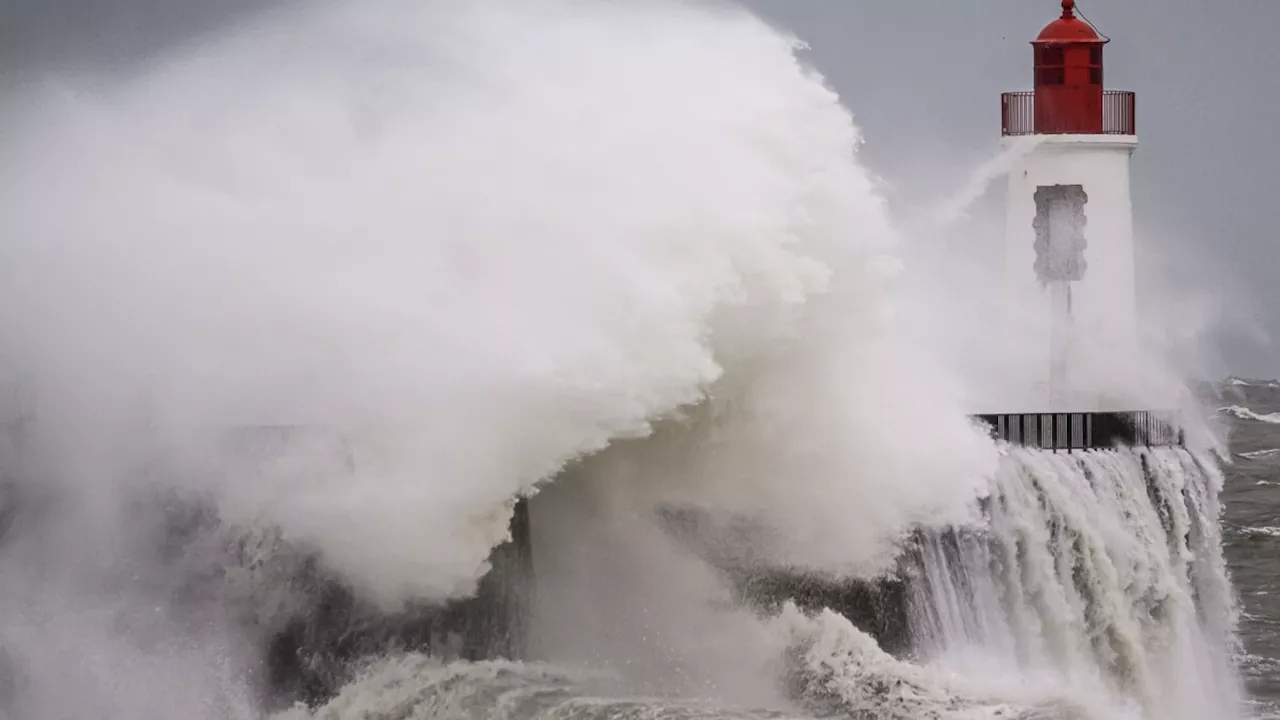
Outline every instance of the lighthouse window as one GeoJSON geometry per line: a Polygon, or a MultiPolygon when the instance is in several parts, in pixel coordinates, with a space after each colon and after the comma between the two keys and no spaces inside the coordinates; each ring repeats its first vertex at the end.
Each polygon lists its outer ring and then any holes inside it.
{"type": "Polygon", "coordinates": [[[1043,86],[1054,85],[1061,85],[1065,84],[1065,70],[1061,67],[1042,67],[1037,69],[1037,85],[1043,86]]]}
{"type": "Polygon", "coordinates": [[[1065,65],[1065,57],[1064,48],[1060,47],[1044,47],[1040,49],[1040,56],[1038,65],[1045,66],[1061,66],[1065,65]]]}
{"type": "Polygon", "coordinates": [[[1036,82],[1037,86],[1060,85],[1065,84],[1065,53],[1062,47],[1045,46],[1036,48],[1036,82]]]}
{"type": "Polygon", "coordinates": [[[1090,48],[1090,54],[1089,58],[1090,66],[1090,84],[1101,86],[1103,83],[1103,50],[1101,46],[1095,46],[1090,48]]]}

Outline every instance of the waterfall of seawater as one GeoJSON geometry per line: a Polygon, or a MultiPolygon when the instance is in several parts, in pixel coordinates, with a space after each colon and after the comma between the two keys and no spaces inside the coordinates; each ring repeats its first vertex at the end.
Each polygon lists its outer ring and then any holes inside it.
{"type": "Polygon", "coordinates": [[[1224,564],[1218,520],[1221,477],[1212,461],[1201,461],[1183,449],[1168,449],[1062,453],[1023,449],[1010,452],[995,479],[981,525],[922,534],[918,548],[920,573],[912,608],[918,651],[941,666],[1055,679],[1084,697],[1105,698],[1111,707],[1129,707],[1136,717],[1187,718],[1235,717],[1241,700],[1231,664],[1235,651],[1235,604],[1224,564]]]}

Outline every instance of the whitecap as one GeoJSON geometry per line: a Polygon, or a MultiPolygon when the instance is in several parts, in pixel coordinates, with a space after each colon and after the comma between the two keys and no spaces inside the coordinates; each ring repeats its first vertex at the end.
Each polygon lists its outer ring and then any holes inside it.
{"type": "Polygon", "coordinates": [[[1219,412],[1234,416],[1239,419],[1258,421],[1273,424],[1280,424],[1280,413],[1259,414],[1249,408],[1236,405],[1219,408],[1219,412]]]}

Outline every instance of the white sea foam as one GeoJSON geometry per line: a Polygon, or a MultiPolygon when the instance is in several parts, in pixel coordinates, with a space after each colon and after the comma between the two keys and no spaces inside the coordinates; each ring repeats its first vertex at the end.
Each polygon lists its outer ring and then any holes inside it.
{"type": "Polygon", "coordinates": [[[1235,405],[1221,408],[1218,411],[1243,420],[1249,420],[1273,424],[1280,424],[1280,413],[1260,414],[1246,407],[1235,405]]]}

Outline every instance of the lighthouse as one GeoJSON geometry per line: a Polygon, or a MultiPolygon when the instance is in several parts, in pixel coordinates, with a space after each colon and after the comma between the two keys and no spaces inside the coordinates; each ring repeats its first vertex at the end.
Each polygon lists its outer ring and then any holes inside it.
{"type": "Polygon", "coordinates": [[[1026,391],[1027,404],[1048,412],[1092,412],[1122,410],[1129,402],[1123,391],[1137,370],[1138,337],[1132,209],[1130,197],[1130,158],[1136,147],[1135,93],[1105,89],[1104,48],[1108,40],[1076,12],[1074,0],[1063,0],[1060,14],[1032,42],[1033,90],[1002,95],[1002,143],[1012,158],[1008,180],[1005,261],[1006,306],[1018,381],[1026,391]]]}
{"type": "Polygon", "coordinates": [[[1004,262],[1005,338],[997,363],[1008,388],[1001,400],[1012,406],[1001,412],[978,415],[996,437],[1017,444],[1065,451],[1128,445],[1180,445],[1184,438],[1168,412],[1150,409],[1142,391],[1132,209],[1130,195],[1130,161],[1137,144],[1134,92],[1105,89],[1104,49],[1109,40],[1077,12],[1075,0],[1061,0],[1061,15],[1045,26],[1031,44],[1033,90],[1003,93],[1001,142],[1009,162],[1004,262]]]}

